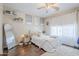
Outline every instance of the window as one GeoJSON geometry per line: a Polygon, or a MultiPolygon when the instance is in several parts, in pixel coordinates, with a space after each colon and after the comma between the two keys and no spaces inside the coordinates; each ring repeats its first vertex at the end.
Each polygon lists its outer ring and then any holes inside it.
{"type": "Polygon", "coordinates": [[[57,36],[58,35],[57,30],[58,30],[57,26],[52,26],[51,29],[51,35],[53,36],[57,36]]]}
{"type": "Polygon", "coordinates": [[[57,34],[58,36],[62,36],[62,26],[57,26],[57,34]]]}
{"type": "Polygon", "coordinates": [[[32,24],[32,16],[26,15],[26,23],[28,24],[32,24]]]}
{"type": "Polygon", "coordinates": [[[66,26],[62,26],[62,30],[63,36],[68,37],[74,37],[75,33],[73,32],[75,32],[75,28],[74,25],[64,25],[66,26]]]}
{"type": "Polygon", "coordinates": [[[43,25],[44,25],[44,19],[42,18],[40,18],[40,24],[43,25]]]}
{"type": "Polygon", "coordinates": [[[71,24],[67,25],[57,26],[51,26],[50,29],[50,35],[55,36],[61,36],[68,37],[72,37],[76,36],[75,32],[76,34],[75,29],[75,25],[71,24]]]}

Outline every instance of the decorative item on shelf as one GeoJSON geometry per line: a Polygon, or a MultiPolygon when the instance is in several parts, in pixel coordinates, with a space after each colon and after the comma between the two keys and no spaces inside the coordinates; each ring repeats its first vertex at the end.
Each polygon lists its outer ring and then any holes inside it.
{"type": "Polygon", "coordinates": [[[15,11],[9,10],[4,10],[3,12],[4,16],[5,14],[8,15],[15,16],[16,15],[15,11]]]}
{"type": "Polygon", "coordinates": [[[12,20],[16,21],[23,21],[23,18],[21,17],[17,17],[12,20]]]}

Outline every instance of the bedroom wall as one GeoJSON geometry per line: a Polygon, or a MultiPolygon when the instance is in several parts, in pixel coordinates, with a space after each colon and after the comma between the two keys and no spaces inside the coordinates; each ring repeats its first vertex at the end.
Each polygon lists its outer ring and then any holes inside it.
{"type": "Polygon", "coordinates": [[[78,26],[77,30],[78,28],[77,33],[79,38],[79,9],[77,12],[77,16],[76,20],[77,18],[77,25],[78,23],[77,28],[78,26]]]}
{"type": "MultiPolygon", "coordinates": [[[[16,10],[18,16],[22,17],[23,19],[23,21],[22,22],[18,21],[13,21],[13,20],[15,16],[5,15],[2,17],[4,18],[3,22],[4,24],[8,23],[12,25],[13,31],[17,40],[16,39],[17,43],[21,41],[20,36],[23,34],[28,34],[29,31],[31,31],[35,32],[33,31],[37,32],[41,32],[42,30],[40,23],[40,17],[34,16],[32,16],[32,24],[27,24],[27,21],[25,21],[29,18],[26,18],[27,14],[25,14],[25,13],[18,10],[16,10]]],[[[8,7],[5,8],[4,6],[4,10],[7,9],[9,9],[10,10],[8,7]]],[[[11,10],[13,10],[15,9],[10,8],[12,9],[11,10]]],[[[29,16],[31,16],[30,14],[29,16]]]]}
{"type": "Polygon", "coordinates": [[[3,54],[2,43],[3,42],[2,39],[3,39],[2,36],[2,21],[3,13],[2,15],[3,10],[3,6],[4,5],[0,4],[0,54],[3,54]]]}
{"type": "MultiPolygon", "coordinates": [[[[75,29],[76,37],[78,36],[77,33],[77,28],[78,28],[77,24],[77,20],[76,17],[77,19],[77,14],[76,13],[78,12],[75,11],[73,12],[69,12],[71,13],[63,14],[58,16],[52,17],[54,16],[50,17],[49,17],[45,19],[47,21],[44,23],[49,22],[49,25],[47,27],[45,24],[45,30],[48,35],[50,34],[50,26],[54,26],[58,25],[62,26],[62,25],[75,24],[75,27],[76,31],[75,29]]],[[[63,43],[73,46],[78,46],[77,43],[77,38],[73,38],[61,37],[63,38],[59,38],[61,42],[62,43],[63,43]]]]}

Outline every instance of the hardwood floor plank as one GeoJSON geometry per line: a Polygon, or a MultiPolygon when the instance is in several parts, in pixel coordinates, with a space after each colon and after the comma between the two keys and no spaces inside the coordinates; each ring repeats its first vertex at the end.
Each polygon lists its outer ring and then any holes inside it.
{"type": "Polygon", "coordinates": [[[41,49],[40,49],[34,45],[32,44],[30,45],[25,46],[27,45],[24,46],[17,46],[14,48],[10,50],[9,50],[7,55],[10,56],[38,56],[42,55],[45,51],[44,51],[41,49]]]}

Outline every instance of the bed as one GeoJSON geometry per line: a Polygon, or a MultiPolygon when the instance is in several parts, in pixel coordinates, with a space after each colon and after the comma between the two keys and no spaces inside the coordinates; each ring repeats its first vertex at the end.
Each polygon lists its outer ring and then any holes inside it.
{"type": "Polygon", "coordinates": [[[38,48],[43,48],[46,52],[40,56],[78,56],[79,54],[79,50],[74,48],[63,45],[60,43],[59,39],[52,37],[41,34],[42,35],[37,36],[39,35],[36,35],[32,36],[32,42],[38,46],[40,47],[38,48]]]}
{"type": "Polygon", "coordinates": [[[59,40],[58,40],[55,38],[53,38],[49,36],[42,34],[38,36],[37,35],[33,35],[32,38],[32,40],[31,41],[40,48],[42,48],[46,51],[48,52],[52,52],[56,50],[56,48],[58,48],[60,44],[59,45],[59,40]]]}

